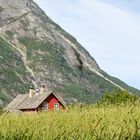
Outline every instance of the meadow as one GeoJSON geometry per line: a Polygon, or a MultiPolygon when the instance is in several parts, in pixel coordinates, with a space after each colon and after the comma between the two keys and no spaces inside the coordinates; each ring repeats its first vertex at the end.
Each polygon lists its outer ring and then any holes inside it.
{"type": "Polygon", "coordinates": [[[80,105],[68,107],[70,108],[65,111],[53,112],[29,113],[31,114],[9,114],[4,117],[0,116],[0,140],[140,140],[140,105],[138,102],[132,103],[128,102],[117,105],[85,105],[81,107],[80,105]]]}

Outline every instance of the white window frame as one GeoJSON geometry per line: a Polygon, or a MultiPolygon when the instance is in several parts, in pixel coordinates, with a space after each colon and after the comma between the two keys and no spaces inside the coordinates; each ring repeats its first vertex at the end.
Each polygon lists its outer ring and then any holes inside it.
{"type": "Polygon", "coordinates": [[[48,110],[48,102],[43,102],[43,110],[49,111],[48,110]]]}
{"type": "Polygon", "coordinates": [[[54,110],[57,111],[59,110],[59,103],[57,102],[55,103],[54,104],[54,110]]]}

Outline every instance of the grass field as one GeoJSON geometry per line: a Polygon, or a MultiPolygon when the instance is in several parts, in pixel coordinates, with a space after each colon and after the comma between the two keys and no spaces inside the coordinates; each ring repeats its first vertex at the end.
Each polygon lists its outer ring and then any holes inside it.
{"type": "Polygon", "coordinates": [[[81,107],[77,106],[72,107],[64,112],[50,112],[26,114],[22,115],[10,114],[0,119],[0,140],[140,140],[140,104],[136,103],[135,104],[127,103],[126,104],[116,105],[100,106],[94,105],[81,107]]]}

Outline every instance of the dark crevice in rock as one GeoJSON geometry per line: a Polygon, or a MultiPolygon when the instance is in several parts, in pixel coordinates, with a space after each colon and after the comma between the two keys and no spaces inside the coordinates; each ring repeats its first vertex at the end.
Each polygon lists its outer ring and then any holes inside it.
{"type": "Polygon", "coordinates": [[[79,65],[77,66],[79,70],[82,70],[83,68],[83,62],[81,58],[79,53],[78,53],[76,49],[73,48],[73,50],[79,63],[79,65]]]}
{"type": "Polygon", "coordinates": [[[3,10],[3,7],[0,6],[0,14],[3,10]]]}

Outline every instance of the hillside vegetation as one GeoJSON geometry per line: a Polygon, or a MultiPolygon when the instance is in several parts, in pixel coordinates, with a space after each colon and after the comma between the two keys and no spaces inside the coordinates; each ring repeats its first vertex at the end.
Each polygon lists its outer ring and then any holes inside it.
{"type": "Polygon", "coordinates": [[[16,50],[14,49],[7,43],[1,38],[0,39],[0,99],[2,99],[5,103],[9,102],[9,100],[13,99],[13,96],[15,96],[20,93],[22,93],[21,94],[26,92],[29,86],[28,87],[27,73],[24,65],[20,55],[16,53],[16,50]]]}
{"type": "MultiPolygon", "coordinates": [[[[24,38],[19,38],[19,42],[26,46],[27,46],[27,58],[29,62],[32,62],[32,66],[31,64],[30,67],[35,73],[39,72],[42,64],[47,65],[45,64],[49,65],[49,67],[46,71],[50,68],[55,69],[58,73],[62,73],[62,77],[67,81],[67,85],[63,85],[58,82],[57,77],[53,76],[53,72],[49,71],[49,76],[44,77],[43,81],[50,82],[51,87],[54,91],[58,92],[63,93],[66,100],[70,97],[76,98],[78,102],[89,103],[93,103],[99,99],[102,95],[102,92],[105,91],[110,92],[111,90],[115,90],[116,92],[117,87],[116,87],[104,79],[94,73],[92,73],[89,69],[85,68],[80,69],[78,68],[74,70],[67,64],[63,56],[64,50],[64,49],[59,46],[59,51],[58,49],[58,45],[55,46],[46,41],[46,42],[42,43],[31,38],[23,37],[24,38]],[[72,80],[73,76],[80,78],[76,81],[72,80]],[[38,54],[39,51],[44,51],[43,55],[38,54]],[[55,82],[56,87],[53,87],[53,86],[55,82]],[[86,78],[89,82],[85,81],[86,78]],[[45,50],[47,52],[45,56],[45,50]],[[94,86],[91,89],[90,86],[94,86]],[[38,65],[35,64],[37,63],[38,65]],[[91,91],[94,90],[96,91],[91,91]]],[[[0,85],[1,89],[0,93],[0,99],[2,99],[6,103],[10,101],[13,97],[20,93],[27,93],[30,85],[32,84],[30,79],[34,78],[27,70],[23,61],[22,58],[21,54],[17,53],[17,50],[11,46],[9,46],[11,45],[1,38],[0,39],[0,59],[1,65],[0,63],[1,68],[0,69],[1,77],[0,85]]],[[[138,93],[138,91],[131,87],[130,91],[132,90],[134,94],[138,93]]],[[[128,88],[125,83],[121,82],[120,81],[120,85],[126,86],[126,90],[128,88]]],[[[8,32],[9,35],[13,34],[10,32],[8,32]]],[[[110,76],[104,73],[104,75],[105,75],[110,76]]]]}

